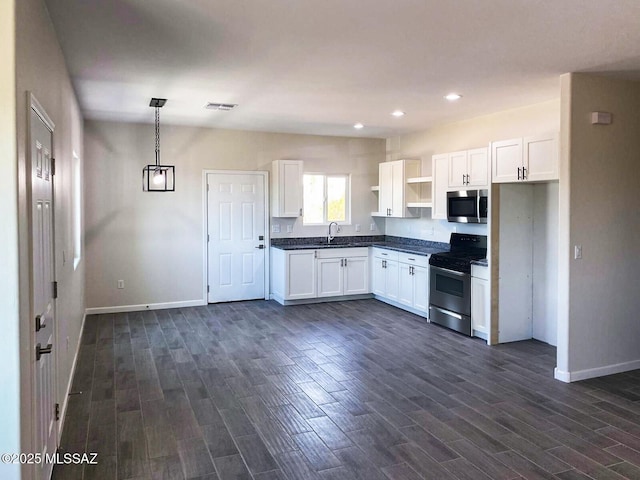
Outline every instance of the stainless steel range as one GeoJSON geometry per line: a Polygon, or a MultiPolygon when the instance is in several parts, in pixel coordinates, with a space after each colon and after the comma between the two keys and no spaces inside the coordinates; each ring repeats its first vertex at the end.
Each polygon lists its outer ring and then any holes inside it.
{"type": "Polygon", "coordinates": [[[487,248],[487,237],[482,235],[452,233],[450,240],[450,251],[431,255],[429,260],[430,268],[430,295],[429,318],[431,322],[447,327],[464,334],[471,336],[471,261],[486,258],[487,248]]]}

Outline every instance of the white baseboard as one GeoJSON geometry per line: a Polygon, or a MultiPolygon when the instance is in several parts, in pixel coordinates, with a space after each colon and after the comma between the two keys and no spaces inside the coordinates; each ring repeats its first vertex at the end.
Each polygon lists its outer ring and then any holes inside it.
{"type": "Polygon", "coordinates": [[[69,396],[73,382],[80,350],[85,324],[87,314],[85,313],[83,316],[75,353],[70,372],[70,376],[60,411],[60,420],[58,426],[58,438],[60,438],[63,430],[67,409],[69,396]]]}
{"type": "Polygon", "coordinates": [[[191,307],[198,306],[203,306],[209,303],[205,300],[200,299],[198,300],[194,300],[175,302],[156,303],[150,304],[128,305],[105,307],[99,307],[87,308],[85,312],[88,315],[102,314],[119,313],[152,310],[156,310],[191,307]]]}
{"type": "Polygon", "coordinates": [[[588,369],[575,371],[562,371],[555,368],[554,373],[554,377],[558,380],[568,383],[593,378],[620,373],[637,369],[640,369],[640,360],[635,360],[633,361],[627,362],[588,369]]]}

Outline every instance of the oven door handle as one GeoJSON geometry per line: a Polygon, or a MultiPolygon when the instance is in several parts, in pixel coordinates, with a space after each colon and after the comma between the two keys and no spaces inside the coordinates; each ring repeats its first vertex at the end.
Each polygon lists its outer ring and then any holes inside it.
{"type": "Polygon", "coordinates": [[[459,272],[441,267],[434,267],[432,266],[431,268],[457,276],[464,276],[469,275],[468,273],[460,272],[459,272]]]}
{"type": "Polygon", "coordinates": [[[429,307],[444,314],[451,316],[460,320],[462,320],[462,315],[456,313],[449,310],[443,309],[439,307],[432,305],[429,307]]]}

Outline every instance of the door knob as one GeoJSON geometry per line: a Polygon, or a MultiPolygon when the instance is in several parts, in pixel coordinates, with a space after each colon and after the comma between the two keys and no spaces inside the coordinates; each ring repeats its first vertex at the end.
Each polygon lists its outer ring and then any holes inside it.
{"type": "Polygon", "coordinates": [[[51,354],[52,352],[52,344],[48,344],[47,346],[43,348],[39,342],[36,347],[36,360],[39,361],[42,355],[47,354],[51,354]]]}
{"type": "Polygon", "coordinates": [[[259,244],[261,245],[254,247],[257,249],[264,249],[264,245],[263,244],[259,244]]]}

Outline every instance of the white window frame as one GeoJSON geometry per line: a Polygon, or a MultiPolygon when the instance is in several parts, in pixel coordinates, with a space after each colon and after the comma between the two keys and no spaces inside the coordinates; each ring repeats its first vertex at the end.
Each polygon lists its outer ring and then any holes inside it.
{"type": "MultiPolygon", "coordinates": [[[[313,175],[324,176],[323,186],[324,188],[323,211],[323,223],[309,223],[304,221],[304,214],[303,217],[303,226],[327,226],[330,222],[327,218],[327,192],[328,178],[346,178],[345,186],[346,184],[345,201],[345,220],[343,221],[335,222],[339,225],[351,225],[351,174],[330,174],[315,172],[304,172],[303,175],[313,175]]],[[[304,181],[303,179],[303,200],[304,198],[304,181]]]]}

